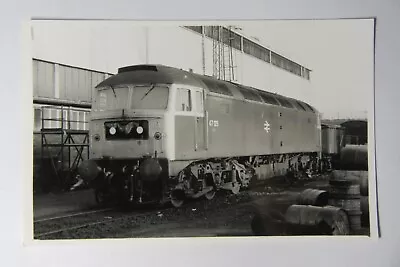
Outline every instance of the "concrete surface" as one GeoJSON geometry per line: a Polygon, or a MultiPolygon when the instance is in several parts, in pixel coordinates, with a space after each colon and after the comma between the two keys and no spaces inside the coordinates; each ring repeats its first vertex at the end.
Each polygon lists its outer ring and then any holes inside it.
{"type": "Polygon", "coordinates": [[[92,209],[96,208],[96,204],[93,191],[91,190],[81,190],[79,191],[62,193],[56,194],[52,193],[46,194],[34,195],[33,206],[34,220],[64,215],[70,213],[74,213],[92,209]]]}

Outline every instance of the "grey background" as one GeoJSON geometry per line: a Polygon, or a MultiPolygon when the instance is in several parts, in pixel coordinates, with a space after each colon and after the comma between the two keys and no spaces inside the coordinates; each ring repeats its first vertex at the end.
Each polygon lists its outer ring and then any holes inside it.
{"type": "Polygon", "coordinates": [[[129,0],[123,1],[80,0],[60,1],[20,1],[3,2],[1,7],[0,64],[1,111],[2,160],[2,182],[0,189],[2,218],[1,223],[2,236],[1,253],[2,266],[118,266],[124,265],[147,266],[177,265],[204,266],[237,266],[250,265],[265,266],[269,265],[280,266],[400,266],[400,242],[398,196],[400,185],[397,173],[400,160],[398,137],[399,108],[397,103],[400,98],[399,84],[400,38],[398,27],[400,23],[400,1],[284,1],[250,0],[246,1],[228,0],[218,2],[211,0],[196,1],[158,0],[142,2],[129,0]],[[24,69],[31,61],[28,44],[22,42],[22,20],[28,20],[31,16],[43,18],[89,18],[194,20],[209,19],[288,19],[377,17],[375,81],[376,95],[375,126],[379,211],[382,237],[377,240],[346,238],[312,238],[206,239],[202,238],[192,239],[112,241],[48,243],[29,245],[23,243],[22,229],[28,221],[24,222],[23,205],[30,198],[31,190],[25,189],[26,175],[31,175],[31,138],[32,118],[29,110],[32,104],[30,81],[22,79],[24,69]]]}

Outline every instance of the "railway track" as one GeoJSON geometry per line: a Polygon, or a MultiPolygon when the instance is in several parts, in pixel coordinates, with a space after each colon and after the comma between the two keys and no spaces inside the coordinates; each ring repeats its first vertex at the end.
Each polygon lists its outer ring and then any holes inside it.
{"type": "Polygon", "coordinates": [[[139,216],[146,216],[152,214],[157,214],[174,209],[172,208],[139,210],[131,211],[122,211],[115,208],[108,208],[106,209],[102,209],[85,212],[81,212],[67,215],[57,216],[54,217],[41,219],[34,221],[34,239],[51,239],[52,236],[58,236],[62,234],[83,229],[88,229],[91,227],[118,221],[132,219],[139,216]]]}
{"type": "Polygon", "coordinates": [[[106,208],[104,209],[99,209],[87,211],[84,211],[70,214],[62,215],[51,217],[43,218],[35,220],[34,219],[34,223],[38,223],[43,222],[55,220],[65,218],[70,218],[78,216],[90,214],[102,212],[113,210],[113,208],[106,208]]]}
{"type": "MultiPolygon", "coordinates": [[[[59,239],[92,238],[107,237],[116,230],[118,231],[118,227],[122,227],[127,230],[132,229],[146,223],[150,220],[152,224],[161,223],[162,220],[167,220],[173,214],[184,217],[191,216],[192,208],[196,209],[203,205],[209,205],[200,201],[193,202],[189,202],[179,209],[171,207],[157,208],[143,208],[139,210],[120,210],[113,208],[101,209],[47,218],[34,221],[34,239],[59,239]],[[149,215],[153,215],[151,220],[146,218],[149,215]],[[163,219],[161,214],[165,215],[163,219]],[[156,218],[158,214],[160,217],[156,218]]],[[[258,199],[263,198],[264,192],[260,196],[257,192],[249,193],[249,199],[242,202],[240,204],[235,201],[231,205],[245,205],[258,199]]],[[[216,196],[215,201],[217,201],[217,198],[223,200],[225,195],[221,194],[220,196],[216,196]]],[[[234,199],[240,198],[239,196],[235,196],[234,199]]]]}
{"type": "MultiPolygon", "coordinates": [[[[190,212],[196,212],[201,205],[208,205],[199,201],[186,204],[178,210],[176,208],[172,207],[161,209],[152,209],[140,211],[133,211],[124,213],[109,209],[109,210],[87,213],[76,214],[69,216],[61,216],[35,222],[35,230],[34,239],[69,239],[74,237],[72,236],[85,236],[92,235],[97,238],[99,234],[107,234],[105,233],[114,231],[109,228],[113,229],[114,225],[118,228],[123,224],[126,229],[133,228],[145,221],[147,224],[145,217],[153,215],[162,217],[162,214],[174,214],[181,213],[178,216],[185,218],[191,216],[190,212]]],[[[261,197],[261,196],[256,197],[248,201],[243,202],[239,204],[232,204],[236,207],[247,205],[257,199],[261,197]]],[[[152,218],[150,224],[158,224],[152,218]]],[[[221,200],[224,196],[220,196],[221,200]]]]}

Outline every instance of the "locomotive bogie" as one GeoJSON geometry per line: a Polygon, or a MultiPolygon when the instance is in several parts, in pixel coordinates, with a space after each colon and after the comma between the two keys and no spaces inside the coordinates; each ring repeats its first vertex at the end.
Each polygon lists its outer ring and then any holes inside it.
{"type": "Polygon", "coordinates": [[[253,182],[263,181],[276,176],[287,176],[290,172],[292,181],[301,178],[309,178],[312,174],[320,172],[321,163],[316,153],[309,153],[307,154],[295,154],[267,155],[247,157],[218,159],[194,162],[182,170],[176,178],[176,186],[171,191],[172,204],[176,207],[180,207],[186,198],[197,198],[203,195],[208,199],[207,194],[212,191],[212,196],[218,191],[222,190],[229,191],[234,194],[238,193],[243,189],[249,188],[253,182]]]}

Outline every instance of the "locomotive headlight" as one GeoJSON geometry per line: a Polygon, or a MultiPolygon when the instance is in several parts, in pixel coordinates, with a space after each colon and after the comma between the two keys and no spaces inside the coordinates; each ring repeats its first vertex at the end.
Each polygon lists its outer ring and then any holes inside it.
{"type": "Polygon", "coordinates": [[[162,138],[162,134],[160,132],[156,132],[154,135],[154,137],[156,140],[160,140],[162,138]]]}
{"type": "Polygon", "coordinates": [[[115,127],[111,127],[109,130],[109,132],[112,136],[113,135],[116,133],[116,128],[115,127]]]}
{"type": "Polygon", "coordinates": [[[138,126],[136,129],[136,131],[138,134],[142,134],[144,130],[142,126],[138,126]]]}

